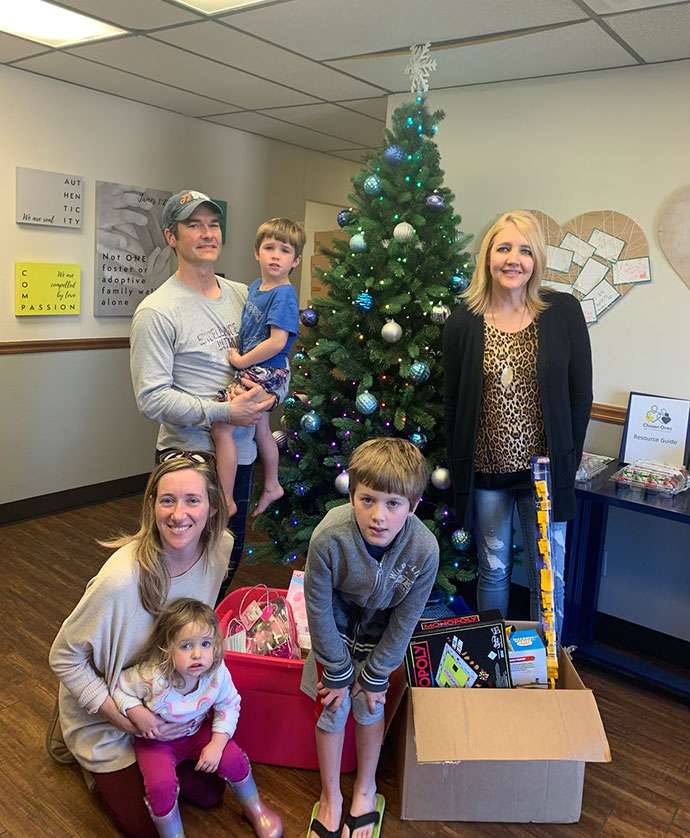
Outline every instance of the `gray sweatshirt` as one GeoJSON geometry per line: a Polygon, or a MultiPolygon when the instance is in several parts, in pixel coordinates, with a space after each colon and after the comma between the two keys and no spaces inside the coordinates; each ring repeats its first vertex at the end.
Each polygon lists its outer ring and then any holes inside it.
{"type": "Polygon", "coordinates": [[[305,598],[313,652],[324,669],[321,681],[329,688],[349,686],[354,680],[353,658],[366,661],[357,681],[369,692],[380,692],[388,688],[388,677],[401,663],[411,636],[425,606],[436,576],[439,562],[439,548],[435,537],[415,515],[409,517],[401,531],[379,561],[370,556],[356,522],[352,505],[347,503],[329,511],[313,533],[309,545],[305,576],[305,598]]]}
{"type": "MultiPolygon", "coordinates": [[[[232,340],[236,338],[247,293],[245,285],[216,276],[221,292],[220,298],[210,299],[189,288],[174,275],[140,303],[133,316],[130,338],[130,362],[132,381],[138,409],[147,417],[160,423],[157,445],[158,450],[169,448],[213,452],[209,429],[214,421],[231,421],[231,406],[215,400],[217,393],[229,386],[233,373],[227,355],[232,340]]],[[[238,427],[234,434],[239,464],[251,464],[255,458],[254,429],[238,427]]]]}

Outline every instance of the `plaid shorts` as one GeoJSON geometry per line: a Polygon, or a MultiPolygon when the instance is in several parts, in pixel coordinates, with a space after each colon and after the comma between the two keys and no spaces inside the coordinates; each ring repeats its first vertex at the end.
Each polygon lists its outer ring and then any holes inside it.
{"type": "MultiPolygon", "coordinates": [[[[287,368],[269,368],[256,365],[243,370],[237,370],[235,374],[235,380],[239,382],[242,377],[247,378],[258,384],[270,395],[275,396],[277,400],[276,404],[282,402],[286,396],[289,388],[290,378],[290,370],[287,368]]],[[[220,390],[217,396],[218,401],[227,401],[227,394],[225,390],[220,390]]]]}

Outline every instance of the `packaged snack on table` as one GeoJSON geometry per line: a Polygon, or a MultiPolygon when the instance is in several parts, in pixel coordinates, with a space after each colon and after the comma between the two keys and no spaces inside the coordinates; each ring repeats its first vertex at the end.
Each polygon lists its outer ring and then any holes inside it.
{"type": "Polygon", "coordinates": [[[593,454],[587,452],[583,452],[581,461],[575,476],[575,480],[581,482],[590,480],[597,474],[604,470],[609,463],[614,459],[608,456],[593,454]]]}
{"type": "Polygon", "coordinates": [[[621,485],[673,495],[688,489],[688,471],[683,467],[676,467],[645,460],[638,460],[623,467],[611,476],[611,480],[621,485]]]}

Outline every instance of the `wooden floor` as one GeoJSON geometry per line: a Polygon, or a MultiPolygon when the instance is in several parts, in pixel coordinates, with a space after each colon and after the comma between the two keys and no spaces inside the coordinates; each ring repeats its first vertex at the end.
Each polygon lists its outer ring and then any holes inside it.
{"type": "MultiPolygon", "coordinates": [[[[140,501],[136,496],[0,528],[3,582],[0,612],[3,652],[0,658],[0,836],[32,837],[37,836],[113,836],[117,833],[93,796],[87,791],[77,767],[54,764],[43,750],[44,733],[56,692],[56,682],[47,664],[47,652],[62,620],[77,602],[87,580],[93,576],[108,553],[93,540],[134,529],[140,501]]],[[[383,838],[398,836],[690,836],[690,708],[674,698],[647,690],[610,674],[580,666],[584,681],[594,690],[613,753],[612,764],[587,766],[582,819],[577,825],[518,825],[400,822],[391,743],[386,743],[378,780],[388,803],[383,838]]],[[[318,795],[319,783],[317,773],[255,765],[255,777],[267,800],[283,814],[287,838],[303,836],[312,804],[318,795]]],[[[206,812],[183,806],[187,836],[251,836],[231,795],[226,795],[222,807],[206,812]]],[[[235,581],[236,586],[262,581],[285,586],[292,569],[273,566],[243,566],[235,581]]],[[[351,777],[344,778],[344,792],[350,791],[351,777]]]]}

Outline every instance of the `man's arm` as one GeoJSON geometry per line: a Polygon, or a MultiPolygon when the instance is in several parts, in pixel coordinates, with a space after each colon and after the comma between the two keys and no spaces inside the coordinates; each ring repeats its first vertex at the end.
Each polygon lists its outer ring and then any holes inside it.
{"type": "Polygon", "coordinates": [[[247,426],[255,423],[262,413],[273,406],[275,400],[258,385],[251,382],[245,391],[234,398],[231,404],[203,398],[177,390],[173,385],[174,350],[175,328],[162,314],[148,309],[138,309],[133,318],[130,339],[130,364],[132,381],[138,409],[146,416],[154,421],[186,427],[195,426],[208,427],[215,422],[229,422],[234,425],[247,426]]]}

